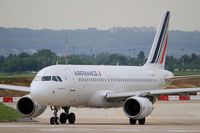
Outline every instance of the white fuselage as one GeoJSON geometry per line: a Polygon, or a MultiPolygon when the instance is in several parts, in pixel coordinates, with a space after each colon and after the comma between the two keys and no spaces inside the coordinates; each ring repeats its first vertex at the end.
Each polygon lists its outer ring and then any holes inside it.
{"type": "Polygon", "coordinates": [[[148,90],[162,89],[166,87],[165,79],[173,77],[173,75],[171,72],[164,70],[152,68],[141,66],[121,66],[85,65],[55,65],[44,68],[40,71],[36,76],[31,85],[31,97],[40,104],[52,106],[62,106],[85,107],[112,107],[121,106],[121,103],[114,103],[106,101],[105,97],[106,93],[111,92],[128,92],[148,90]],[[53,81],[52,78],[53,76],[57,76],[61,77],[62,81],[53,81]],[[46,81],[42,79],[45,76],[51,76],[51,80],[46,81]]]}

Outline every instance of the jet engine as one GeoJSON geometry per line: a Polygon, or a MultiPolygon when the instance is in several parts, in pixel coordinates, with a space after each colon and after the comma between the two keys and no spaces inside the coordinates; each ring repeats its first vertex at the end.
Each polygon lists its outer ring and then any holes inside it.
{"type": "Polygon", "coordinates": [[[150,100],[148,98],[133,96],[135,97],[131,97],[127,99],[124,103],[123,110],[126,116],[133,119],[142,119],[146,117],[151,114],[151,113],[153,110],[153,106],[150,100]]]}
{"type": "Polygon", "coordinates": [[[29,117],[33,118],[38,116],[44,112],[47,106],[46,106],[39,104],[31,99],[30,95],[27,95],[25,96],[20,99],[19,100],[17,103],[17,108],[18,112],[19,112],[25,117],[29,117]]]}

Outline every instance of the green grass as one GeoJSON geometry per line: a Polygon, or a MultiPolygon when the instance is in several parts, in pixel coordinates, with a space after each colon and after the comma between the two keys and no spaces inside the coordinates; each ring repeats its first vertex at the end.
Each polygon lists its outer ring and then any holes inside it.
{"type": "Polygon", "coordinates": [[[21,115],[14,109],[5,105],[2,103],[0,103],[0,121],[16,121],[17,119],[21,117],[21,115]]]}

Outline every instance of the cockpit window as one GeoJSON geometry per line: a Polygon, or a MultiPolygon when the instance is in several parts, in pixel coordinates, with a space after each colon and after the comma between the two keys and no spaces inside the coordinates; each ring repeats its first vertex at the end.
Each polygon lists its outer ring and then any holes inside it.
{"type": "Polygon", "coordinates": [[[39,76],[36,76],[34,80],[37,81],[51,81],[62,82],[62,80],[60,76],[41,76],[43,77],[39,76]]]}
{"type": "Polygon", "coordinates": [[[61,83],[62,81],[62,80],[58,75],[57,78],[61,83]]]}
{"type": "Polygon", "coordinates": [[[56,77],[57,76],[52,76],[52,81],[58,81],[56,77]]]}
{"type": "Polygon", "coordinates": [[[42,81],[51,81],[51,76],[43,76],[42,79],[42,81]]]}

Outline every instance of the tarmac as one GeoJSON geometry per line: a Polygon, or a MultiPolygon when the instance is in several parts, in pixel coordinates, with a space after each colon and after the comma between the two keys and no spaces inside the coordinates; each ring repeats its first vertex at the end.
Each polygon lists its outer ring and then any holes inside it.
{"type": "MultiPolygon", "coordinates": [[[[102,109],[74,108],[70,109],[70,112],[74,112],[76,115],[76,123],[73,125],[66,124],[62,125],[49,125],[49,119],[52,115],[52,111],[48,108],[42,115],[32,121],[26,121],[22,120],[17,122],[4,122],[0,123],[0,133],[12,133],[16,132],[23,133],[49,133],[53,132],[58,133],[131,133],[163,133],[200,133],[200,101],[159,101],[154,104],[154,110],[152,114],[146,118],[146,125],[129,125],[129,121],[127,117],[123,113],[122,108],[112,109],[102,109]]],[[[61,109],[59,113],[63,112],[61,109]]]]}

